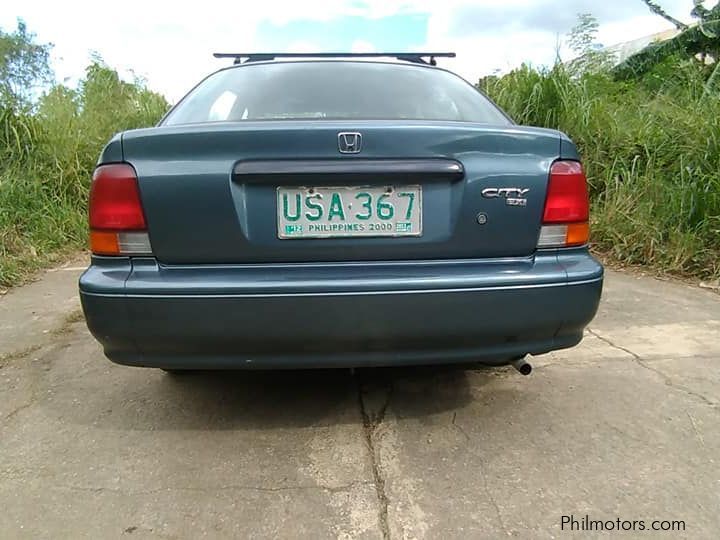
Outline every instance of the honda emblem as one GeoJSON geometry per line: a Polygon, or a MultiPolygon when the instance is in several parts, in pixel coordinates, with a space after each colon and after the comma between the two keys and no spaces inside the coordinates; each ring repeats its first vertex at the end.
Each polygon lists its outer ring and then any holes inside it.
{"type": "Polygon", "coordinates": [[[357,132],[342,132],[338,134],[338,144],[339,152],[345,154],[355,154],[360,152],[362,148],[362,134],[357,132]]]}

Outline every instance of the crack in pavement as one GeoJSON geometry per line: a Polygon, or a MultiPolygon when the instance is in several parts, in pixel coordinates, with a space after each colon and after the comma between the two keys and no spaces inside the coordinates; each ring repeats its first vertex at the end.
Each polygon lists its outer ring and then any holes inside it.
{"type": "Polygon", "coordinates": [[[80,308],[69,311],[58,325],[45,331],[39,335],[38,342],[21,349],[0,354],[0,369],[5,367],[15,360],[20,360],[45,347],[52,347],[61,339],[71,335],[74,332],[72,326],[76,323],[85,320],[85,316],[80,308]]]}
{"type": "MultiPolygon", "coordinates": [[[[36,370],[30,369],[29,399],[24,403],[11,410],[0,418],[0,424],[6,423],[19,413],[35,404],[38,398],[38,375],[36,370]]],[[[43,351],[37,358],[38,362],[43,360],[49,355],[65,346],[64,341],[59,342],[45,347],[39,346],[30,347],[24,355],[14,358],[21,358],[29,355],[34,352],[43,351]]],[[[31,362],[30,366],[35,365],[35,362],[31,362]]]]}
{"type": "Polygon", "coordinates": [[[390,540],[391,536],[388,520],[388,510],[389,502],[385,490],[385,480],[382,474],[374,439],[377,430],[383,421],[392,396],[393,388],[392,383],[389,383],[387,388],[384,402],[376,414],[372,412],[366,404],[363,394],[363,385],[356,372],[358,402],[363,424],[363,429],[371,463],[371,467],[373,476],[373,482],[380,507],[379,510],[379,519],[382,535],[384,540],[390,540]]]}
{"type": "Polygon", "coordinates": [[[31,354],[46,347],[52,348],[59,342],[58,339],[62,339],[72,334],[72,325],[85,319],[82,310],[77,309],[68,313],[59,325],[45,332],[41,337],[45,338],[34,344],[19,350],[7,352],[0,355],[0,369],[4,368],[12,361],[24,359],[31,354]],[[53,339],[46,339],[49,337],[53,339]]]}
{"type": "Polygon", "coordinates": [[[55,485],[54,488],[75,491],[81,491],[97,493],[106,492],[130,496],[145,495],[151,495],[168,491],[188,491],[205,492],[228,491],[257,491],[270,493],[288,491],[322,490],[331,493],[339,493],[349,491],[356,487],[366,485],[368,486],[374,484],[369,481],[360,481],[338,486],[312,485],[266,486],[253,486],[249,485],[235,484],[213,487],[175,486],[165,486],[149,490],[144,490],[128,491],[123,489],[99,486],[55,485]]]}
{"type": "Polygon", "coordinates": [[[178,536],[169,534],[164,534],[150,527],[141,526],[137,526],[133,525],[123,529],[123,534],[128,535],[132,534],[138,531],[142,532],[143,531],[147,532],[151,534],[153,538],[161,538],[168,539],[177,540],[178,536]]]}
{"type": "Polygon", "coordinates": [[[467,442],[471,441],[470,440],[470,437],[462,426],[456,422],[457,412],[455,411],[452,416],[451,423],[451,425],[455,428],[463,435],[467,442]]]}
{"type": "Polygon", "coordinates": [[[484,459],[478,456],[478,459],[482,476],[483,485],[483,489],[487,497],[495,511],[496,517],[501,528],[507,536],[512,536],[511,532],[507,528],[503,519],[502,514],[493,494],[489,487],[486,467],[484,459]]]}
{"type": "Polygon", "coordinates": [[[3,423],[10,420],[16,415],[22,411],[30,407],[35,403],[36,399],[35,392],[33,392],[30,399],[25,403],[13,409],[2,418],[3,423]]]}
{"type": "Polygon", "coordinates": [[[684,386],[676,384],[671,377],[655,367],[649,365],[645,359],[633,351],[625,347],[616,344],[611,340],[601,335],[597,332],[588,327],[586,329],[589,333],[615,349],[623,352],[631,356],[638,365],[662,378],[666,385],[698,399],[715,410],[718,410],[718,404],[704,395],[694,391],[684,386]]]}
{"type": "Polygon", "coordinates": [[[24,358],[28,356],[34,352],[42,348],[42,346],[36,344],[25,348],[18,351],[14,351],[0,355],[0,369],[8,365],[10,361],[17,360],[24,358]]]}
{"type": "Polygon", "coordinates": [[[54,336],[60,336],[71,332],[72,326],[74,324],[81,321],[84,321],[84,314],[82,309],[75,309],[67,314],[63,319],[62,323],[48,332],[54,336]]]}
{"type": "MultiPolygon", "coordinates": [[[[481,473],[483,484],[483,489],[487,497],[494,509],[500,528],[505,532],[507,536],[512,536],[511,532],[509,531],[504,522],[500,508],[493,494],[489,487],[487,472],[485,461],[481,455],[473,448],[471,451],[478,459],[479,463],[479,469],[481,473]]],[[[451,421],[451,425],[459,431],[463,435],[467,442],[470,442],[471,438],[463,427],[457,421],[457,412],[453,412],[451,421]]]]}

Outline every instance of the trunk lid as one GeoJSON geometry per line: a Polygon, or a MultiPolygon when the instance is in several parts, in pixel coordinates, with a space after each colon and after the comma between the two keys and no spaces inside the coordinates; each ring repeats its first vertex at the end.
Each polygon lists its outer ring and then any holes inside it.
{"type": "Polygon", "coordinates": [[[159,261],[167,264],[481,258],[531,255],[536,249],[550,167],[560,154],[561,136],[555,131],[514,126],[493,126],[457,122],[337,121],[279,121],[219,123],[152,128],[125,132],[122,141],[124,160],[135,166],[153,250],[159,261]],[[310,239],[278,239],[278,187],[412,186],[422,188],[422,236],[310,239]],[[338,139],[339,132],[362,133],[362,151],[356,154],[340,154],[338,139]]]}

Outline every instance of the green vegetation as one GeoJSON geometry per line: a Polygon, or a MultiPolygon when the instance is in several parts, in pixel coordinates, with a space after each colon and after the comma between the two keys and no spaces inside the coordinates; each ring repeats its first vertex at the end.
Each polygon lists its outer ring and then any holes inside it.
{"type": "Polygon", "coordinates": [[[613,260],[628,264],[649,266],[659,271],[711,279],[720,277],[720,92],[708,86],[717,65],[687,54],[668,55],[647,66],[635,77],[617,78],[606,55],[592,46],[593,40],[577,39],[576,34],[592,34],[595,29],[590,18],[582,18],[570,41],[578,44],[579,60],[549,69],[536,69],[524,66],[500,78],[488,76],[479,86],[519,123],[559,129],[567,133],[579,146],[591,185],[593,242],[596,249],[613,260]]]}
{"type": "Polygon", "coordinates": [[[91,175],[100,150],[113,134],[124,129],[153,125],[169,107],[163,97],[146,89],[142,81],[125,82],[98,58],[94,58],[76,90],[62,85],[46,86],[52,75],[48,65],[50,46],[34,44],[34,36],[20,23],[14,33],[0,33],[0,167],[0,287],[17,283],[30,273],[69,251],[84,247],[87,241],[86,222],[86,203],[91,175]]]}

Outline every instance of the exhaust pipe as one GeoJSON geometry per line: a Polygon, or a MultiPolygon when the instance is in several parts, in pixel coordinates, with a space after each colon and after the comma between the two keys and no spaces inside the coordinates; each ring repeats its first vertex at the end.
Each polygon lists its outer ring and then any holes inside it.
{"type": "Polygon", "coordinates": [[[530,375],[532,371],[532,365],[525,360],[525,358],[520,358],[511,362],[511,364],[518,372],[524,376],[530,375]]]}

